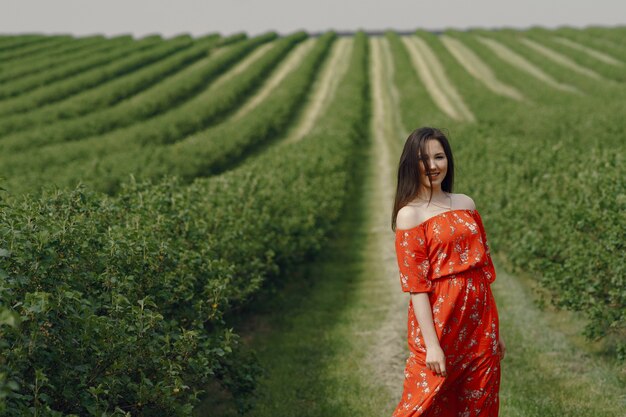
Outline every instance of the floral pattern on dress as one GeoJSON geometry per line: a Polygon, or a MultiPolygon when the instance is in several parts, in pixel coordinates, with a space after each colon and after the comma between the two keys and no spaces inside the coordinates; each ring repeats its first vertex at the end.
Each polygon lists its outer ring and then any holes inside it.
{"type": "Polygon", "coordinates": [[[428,294],[433,314],[433,320],[438,339],[446,357],[447,377],[438,376],[425,365],[426,347],[413,307],[412,298],[409,302],[407,333],[409,356],[406,362],[403,394],[392,417],[425,416],[473,416],[494,417],[498,415],[499,404],[500,366],[498,341],[499,337],[499,318],[494,298],[490,286],[496,276],[482,220],[476,209],[457,209],[437,214],[411,229],[396,229],[396,250],[402,291],[411,293],[424,292],[428,294]]]}

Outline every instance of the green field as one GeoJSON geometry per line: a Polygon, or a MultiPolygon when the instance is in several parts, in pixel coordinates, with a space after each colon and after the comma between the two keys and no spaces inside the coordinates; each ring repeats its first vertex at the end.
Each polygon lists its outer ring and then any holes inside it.
{"type": "Polygon", "coordinates": [[[546,29],[536,27],[526,30],[486,30],[369,34],[305,33],[161,38],[2,35],[0,44],[0,415],[73,416],[389,416],[400,398],[406,355],[406,297],[400,290],[390,219],[398,158],[407,135],[419,126],[442,127],[449,135],[457,168],[454,192],[472,196],[484,220],[498,275],[493,286],[507,348],[502,370],[501,416],[623,416],[626,408],[626,135],[626,28],[546,29]]]}

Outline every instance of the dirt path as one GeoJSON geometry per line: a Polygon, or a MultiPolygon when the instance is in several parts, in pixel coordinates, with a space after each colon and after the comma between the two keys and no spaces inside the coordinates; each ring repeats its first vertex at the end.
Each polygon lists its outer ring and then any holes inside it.
{"type": "MultiPolygon", "coordinates": [[[[214,81],[209,84],[207,88],[191,99],[188,103],[193,101],[201,103],[211,96],[226,83],[234,78],[256,63],[262,56],[275,46],[275,41],[265,43],[255,49],[232,67],[233,68],[217,77],[214,81]]],[[[196,64],[197,66],[192,69],[196,69],[204,65],[211,65],[213,59],[233,47],[230,45],[219,49],[214,53],[210,55],[204,60],[196,64]]],[[[138,95],[130,100],[142,100],[146,97],[142,95],[138,95]]],[[[184,78],[187,72],[175,76],[184,78]]],[[[192,70],[191,66],[188,70],[192,70]]]]}
{"type": "Polygon", "coordinates": [[[408,51],[414,67],[436,105],[446,114],[456,120],[460,120],[461,116],[458,113],[448,97],[438,85],[435,81],[435,77],[424,58],[417,47],[409,37],[401,37],[408,51]]]}
{"type": "Polygon", "coordinates": [[[555,41],[572,48],[583,52],[596,59],[608,64],[618,66],[624,66],[624,63],[606,54],[596,50],[580,44],[570,40],[566,38],[558,37],[553,37],[555,41]]]}
{"type": "Polygon", "coordinates": [[[493,51],[498,57],[512,65],[517,67],[539,80],[552,87],[564,91],[582,94],[576,87],[559,82],[524,58],[502,44],[494,40],[480,36],[476,38],[493,51]]]}
{"type": "MultiPolygon", "coordinates": [[[[130,97],[120,103],[126,104],[131,103],[134,105],[140,104],[155,91],[165,88],[169,85],[174,84],[190,76],[194,76],[195,72],[202,71],[203,67],[213,65],[215,59],[229,51],[233,46],[228,44],[227,46],[219,47],[202,59],[187,66],[183,69],[175,74],[165,79],[152,87],[130,97]]],[[[216,78],[215,83],[222,82],[223,79],[232,77],[231,72],[236,71],[240,72],[246,68],[237,69],[245,64],[246,67],[258,57],[253,56],[259,53],[261,49],[266,50],[274,44],[270,42],[259,47],[251,54],[243,58],[243,60],[234,66],[232,70],[222,74],[216,78]]],[[[214,83],[209,83],[209,88],[214,83]]]]}
{"type": "Polygon", "coordinates": [[[553,50],[530,39],[522,38],[521,42],[532,49],[554,62],[578,73],[595,79],[601,81],[609,81],[589,68],[584,67],[578,64],[566,56],[553,50]]]}
{"type": "Polygon", "coordinates": [[[404,134],[403,129],[397,123],[397,113],[393,95],[393,62],[390,58],[390,50],[386,39],[370,37],[371,52],[370,57],[372,100],[371,132],[373,136],[372,163],[371,168],[375,175],[372,192],[369,198],[372,203],[369,210],[370,218],[367,227],[370,232],[367,247],[368,259],[376,266],[374,270],[368,268],[366,272],[370,278],[372,285],[379,293],[379,302],[380,314],[384,317],[381,326],[375,330],[374,343],[367,359],[375,374],[375,380],[389,391],[390,403],[397,403],[400,399],[404,376],[403,372],[408,352],[406,337],[408,298],[401,290],[399,285],[394,243],[394,235],[390,228],[391,206],[395,189],[394,179],[393,158],[398,155],[404,134]]]}
{"type": "MultiPolygon", "coordinates": [[[[400,95],[394,82],[395,70],[395,66],[391,46],[386,38],[380,38],[381,47],[380,49],[384,65],[382,68],[384,71],[384,86],[383,93],[388,95],[388,112],[392,117],[390,129],[390,138],[397,139],[391,141],[392,155],[391,162],[392,166],[398,162],[393,158],[394,153],[398,159],[400,154],[404,140],[409,135],[410,131],[405,128],[401,118],[401,112],[399,111],[400,95]]],[[[391,175],[397,175],[393,171],[391,175]]]]}
{"type": "Polygon", "coordinates": [[[212,89],[219,88],[225,83],[246,70],[272,48],[275,46],[275,42],[268,42],[256,48],[253,52],[246,56],[243,60],[233,67],[233,69],[227,72],[218,78],[211,86],[212,89]]]}
{"type": "Polygon", "coordinates": [[[433,100],[442,111],[454,119],[462,121],[475,121],[475,117],[466,105],[450,80],[446,77],[444,68],[433,52],[423,40],[415,36],[403,36],[402,39],[407,48],[414,66],[419,76],[433,100]]]}
{"type": "Polygon", "coordinates": [[[241,118],[251,110],[261,103],[270,93],[273,89],[281,83],[288,74],[296,68],[313,46],[318,38],[311,37],[298,44],[289,54],[286,58],[282,60],[277,69],[271,75],[269,79],[264,82],[259,91],[255,94],[233,115],[233,119],[241,118]]]}
{"type": "Polygon", "coordinates": [[[323,110],[333,97],[339,82],[347,70],[349,65],[351,53],[354,41],[352,37],[343,37],[335,41],[330,52],[330,56],[326,61],[317,80],[312,87],[313,94],[306,106],[299,121],[295,123],[293,128],[287,133],[285,142],[289,142],[298,141],[308,133],[314,125],[323,110]]]}
{"type": "Polygon", "coordinates": [[[457,39],[443,35],[439,37],[449,51],[469,73],[484,84],[488,88],[495,93],[520,101],[526,100],[523,94],[513,87],[498,80],[493,72],[474,52],[457,39]]]}

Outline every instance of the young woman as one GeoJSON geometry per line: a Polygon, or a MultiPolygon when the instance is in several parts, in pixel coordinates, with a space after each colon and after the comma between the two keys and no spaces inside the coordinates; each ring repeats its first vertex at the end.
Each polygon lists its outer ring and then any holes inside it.
{"type": "Polygon", "coordinates": [[[445,135],[439,129],[423,127],[412,132],[406,141],[399,163],[397,188],[392,218],[392,228],[396,234],[395,244],[402,291],[410,293],[408,320],[408,344],[410,352],[406,364],[403,394],[392,417],[423,416],[468,416],[496,417],[499,410],[500,361],[504,358],[505,346],[500,334],[498,313],[490,285],[496,277],[482,220],[472,199],[465,194],[453,194],[454,166],[451,148],[445,135]]]}

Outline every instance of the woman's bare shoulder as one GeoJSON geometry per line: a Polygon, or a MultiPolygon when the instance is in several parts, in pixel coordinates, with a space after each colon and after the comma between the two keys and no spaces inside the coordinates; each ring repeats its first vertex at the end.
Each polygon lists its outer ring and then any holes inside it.
{"type": "Polygon", "coordinates": [[[475,210],[476,206],[472,198],[469,196],[465,194],[458,193],[456,194],[452,194],[452,197],[454,202],[453,206],[457,208],[458,209],[466,209],[475,210]]]}
{"type": "Polygon", "coordinates": [[[398,210],[396,218],[396,227],[399,229],[409,229],[416,226],[422,222],[421,218],[423,215],[419,207],[412,205],[406,205],[398,210]]]}
{"type": "MultiPolygon", "coordinates": [[[[427,220],[434,215],[441,213],[441,210],[435,211],[428,207],[428,204],[419,202],[413,202],[400,208],[396,216],[396,225],[397,229],[409,229],[415,227],[427,220]]],[[[464,194],[458,193],[451,193],[450,195],[452,199],[452,209],[477,209],[472,198],[464,194]]]]}

